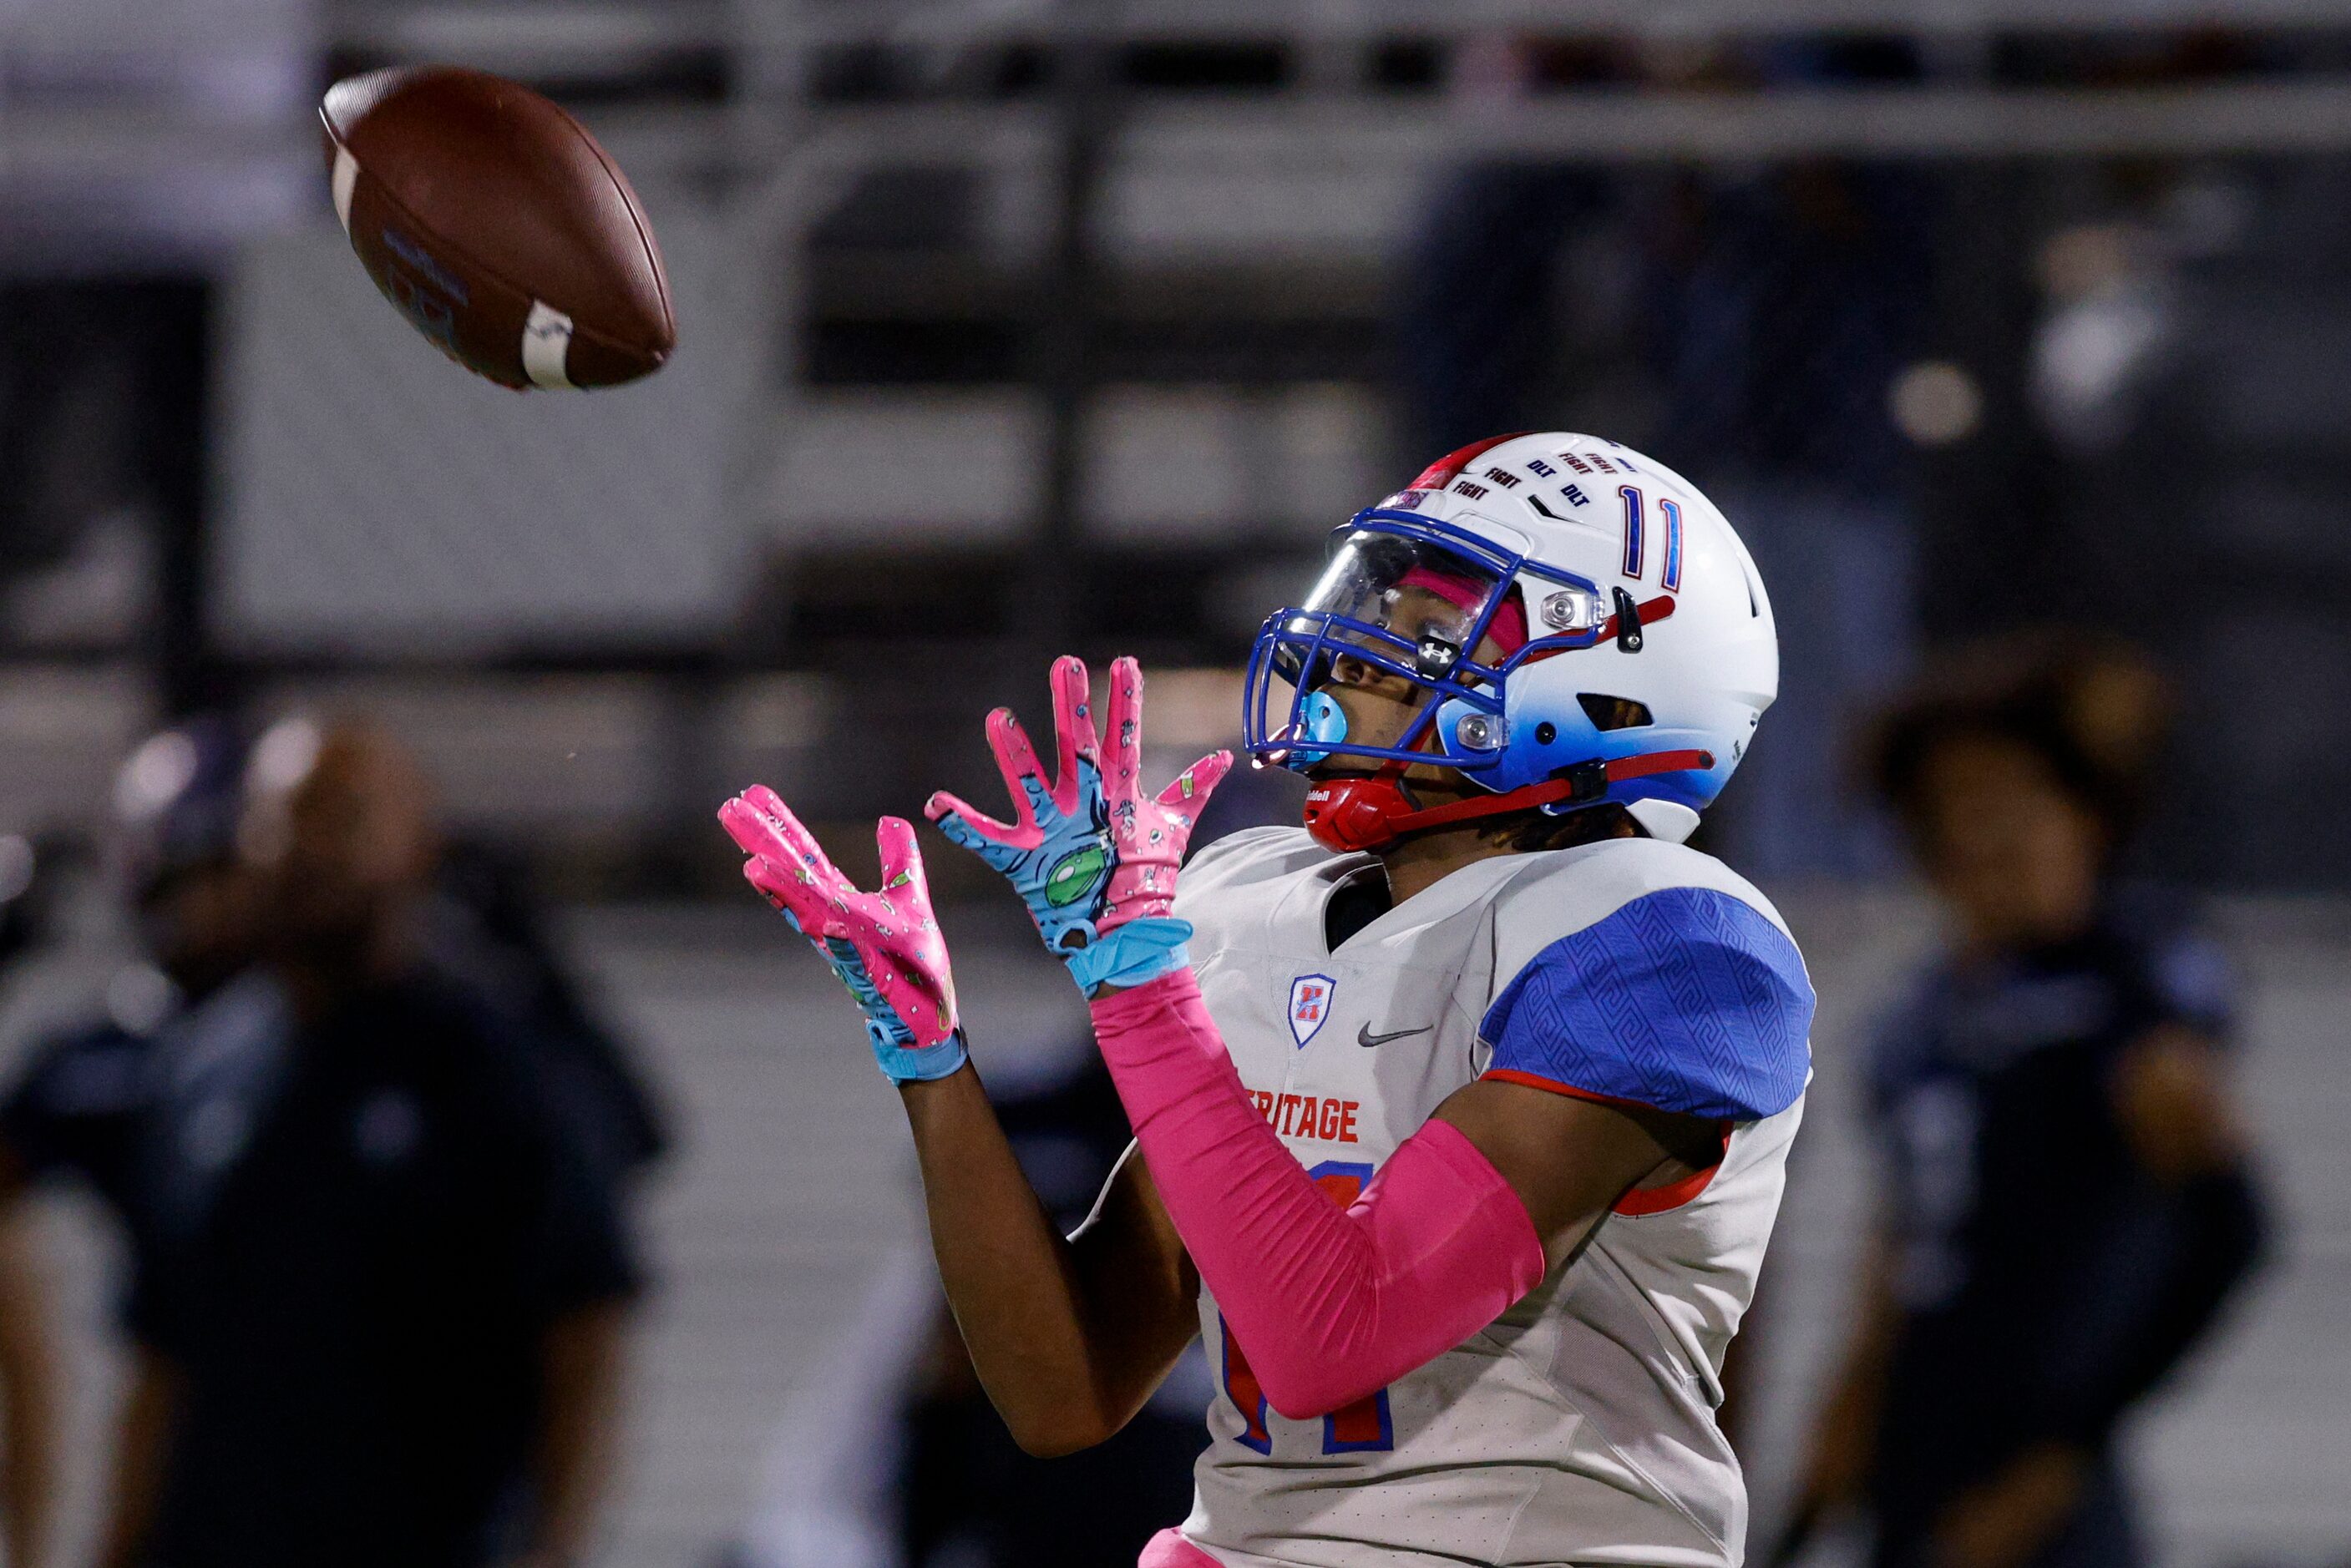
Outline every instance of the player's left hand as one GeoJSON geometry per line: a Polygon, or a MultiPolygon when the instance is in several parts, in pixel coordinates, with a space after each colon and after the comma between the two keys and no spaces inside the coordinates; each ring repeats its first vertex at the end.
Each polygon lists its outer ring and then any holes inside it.
{"type": "Polygon", "coordinates": [[[925,813],[949,839],[972,850],[1009,880],[1025,902],[1046,944],[1089,996],[1105,985],[1134,986],[1186,965],[1190,925],[1168,913],[1181,860],[1201,808],[1232,763],[1229,751],[1202,758],[1155,795],[1145,794],[1140,785],[1142,679],[1135,659],[1122,657],[1111,665],[1110,748],[1106,768],[1091,711],[1089,677],[1083,660],[1065,655],[1052,666],[1058,767],[1050,786],[1033,745],[1008,709],[998,709],[987,718],[987,737],[1014,804],[1015,821],[998,822],[946,792],[933,794],[925,813]]]}
{"type": "Polygon", "coordinates": [[[885,815],[876,828],[883,883],[878,892],[861,892],[835,867],[813,837],[773,791],[755,785],[720,808],[720,822],[747,858],[744,875],[831,964],[865,1016],[869,1037],[883,1074],[897,1084],[944,1077],[959,1068],[967,1058],[945,940],[930,906],[926,879],[912,824],[885,815]]]}

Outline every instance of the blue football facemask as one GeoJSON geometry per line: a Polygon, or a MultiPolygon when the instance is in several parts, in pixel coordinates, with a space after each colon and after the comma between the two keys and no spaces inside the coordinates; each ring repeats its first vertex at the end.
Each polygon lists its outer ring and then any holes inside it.
{"type": "Polygon", "coordinates": [[[1504,674],[1533,652],[1591,645],[1597,627],[1527,642],[1488,667],[1474,659],[1522,570],[1597,596],[1591,585],[1524,560],[1474,533],[1417,514],[1377,508],[1358,514],[1340,534],[1330,564],[1302,605],[1278,610],[1265,621],[1253,649],[1244,697],[1244,745],[1258,760],[1302,771],[1335,756],[1426,763],[1470,771],[1492,767],[1500,753],[1489,741],[1501,733],[1504,674]],[[1429,694],[1405,732],[1385,746],[1349,741],[1346,716],[1326,690],[1335,661],[1343,658],[1409,681],[1429,694]]]}

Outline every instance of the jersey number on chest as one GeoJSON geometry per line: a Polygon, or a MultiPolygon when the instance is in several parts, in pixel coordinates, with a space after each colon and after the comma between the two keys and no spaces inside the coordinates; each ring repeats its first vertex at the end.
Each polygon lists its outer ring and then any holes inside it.
{"type": "MultiPolygon", "coordinates": [[[[1259,1453],[1270,1455],[1274,1440],[1268,1421],[1269,1407],[1259,1379],[1249,1366],[1243,1351],[1219,1316],[1224,1392],[1244,1421],[1237,1440],[1259,1453]]],[[[1392,1449],[1395,1443],[1388,1392],[1383,1389],[1322,1417],[1322,1452],[1327,1454],[1392,1449]]],[[[1327,1161],[1309,1168],[1308,1175],[1322,1191],[1342,1208],[1351,1205],[1372,1178],[1374,1168],[1368,1163],[1327,1161]]]]}

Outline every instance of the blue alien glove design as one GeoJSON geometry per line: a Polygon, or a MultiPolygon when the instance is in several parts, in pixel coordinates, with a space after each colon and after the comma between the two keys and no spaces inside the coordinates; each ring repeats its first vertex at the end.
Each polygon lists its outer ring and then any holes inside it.
{"type": "Polygon", "coordinates": [[[1132,986],[1186,965],[1190,926],[1168,913],[1180,862],[1202,806],[1230,766],[1231,753],[1220,751],[1200,760],[1154,797],[1140,791],[1142,676],[1132,658],[1113,662],[1109,720],[1113,741],[1106,768],[1092,716],[1089,676],[1081,659],[1066,656],[1054,662],[1050,678],[1055,702],[1057,768],[1050,786],[1030,741],[1008,710],[998,709],[987,720],[987,739],[1014,804],[1015,822],[998,822],[946,792],[932,796],[925,813],[950,840],[971,850],[1009,880],[1026,905],[1045,943],[1089,995],[1104,985],[1132,986]]]}

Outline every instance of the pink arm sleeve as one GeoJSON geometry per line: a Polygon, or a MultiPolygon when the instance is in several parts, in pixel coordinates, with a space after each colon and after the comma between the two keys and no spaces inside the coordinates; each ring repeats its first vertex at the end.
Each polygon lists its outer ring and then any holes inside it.
{"type": "Polygon", "coordinates": [[[1469,1337],[1538,1284],[1546,1272],[1542,1247],[1521,1201],[1476,1147],[1453,1126],[1432,1119],[1404,1143],[1351,1207],[1342,1210],[1318,1189],[1249,1100],[1188,968],[1092,1003],[1096,1034],[1159,1191],[1179,1233],[1276,1411],[1293,1419],[1322,1416],[1365,1397],[1469,1337]]]}

